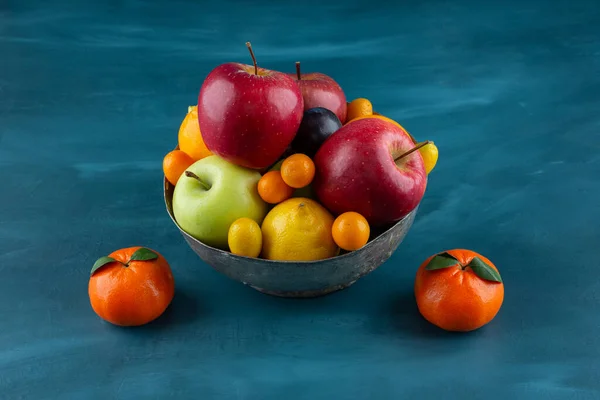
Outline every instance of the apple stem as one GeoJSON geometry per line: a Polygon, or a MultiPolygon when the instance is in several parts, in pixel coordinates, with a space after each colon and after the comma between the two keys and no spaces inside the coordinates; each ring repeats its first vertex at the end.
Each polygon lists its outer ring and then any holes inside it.
{"type": "Polygon", "coordinates": [[[300,80],[301,80],[301,76],[300,63],[298,60],[295,64],[296,66],[297,79],[300,80]]]}
{"type": "Polygon", "coordinates": [[[255,75],[258,75],[258,68],[256,59],[250,42],[246,42],[246,45],[250,53],[254,66],[255,71],[255,75]]]}
{"type": "Polygon", "coordinates": [[[210,188],[210,186],[204,182],[194,173],[190,171],[185,171],[185,175],[190,178],[196,179],[205,190],[209,190],[210,188]]]}
{"type": "Polygon", "coordinates": [[[397,161],[405,157],[418,150],[426,145],[432,143],[429,141],[424,141],[419,143],[418,143],[412,148],[394,159],[394,161],[397,161]]]}

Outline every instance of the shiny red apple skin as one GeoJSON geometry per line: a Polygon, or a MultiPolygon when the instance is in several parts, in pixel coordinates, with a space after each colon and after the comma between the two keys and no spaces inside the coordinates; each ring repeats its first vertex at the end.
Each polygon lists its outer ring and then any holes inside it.
{"type": "Polygon", "coordinates": [[[198,96],[198,120],[204,142],[210,151],[235,164],[252,169],[262,169],[274,164],[284,152],[295,136],[303,116],[304,104],[301,90],[293,78],[284,73],[258,67],[258,76],[254,72],[254,66],[238,63],[225,63],[214,68],[204,80],[198,96]]]}
{"type": "Polygon", "coordinates": [[[395,158],[414,147],[414,143],[406,132],[392,123],[376,118],[368,118],[350,122],[341,128],[326,140],[315,156],[316,174],[313,186],[318,197],[322,204],[335,214],[351,211],[359,212],[374,226],[396,222],[404,217],[419,204],[425,192],[427,181],[427,175],[420,152],[416,151],[396,162],[395,158]]]}
{"type": "Polygon", "coordinates": [[[302,90],[302,95],[304,99],[304,111],[316,107],[322,107],[328,109],[336,114],[342,124],[346,121],[347,111],[347,103],[345,94],[340,85],[332,78],[322,73],[313,72],[315,73],[302,73],[299,81],[296,74],[287,74],[294,78],[302,90]]]}

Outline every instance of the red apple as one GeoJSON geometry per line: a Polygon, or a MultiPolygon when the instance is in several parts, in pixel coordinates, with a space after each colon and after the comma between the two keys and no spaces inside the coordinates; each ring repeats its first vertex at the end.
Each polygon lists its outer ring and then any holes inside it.
{"type": "Polygon", "coordinates": [[[403,218],[419,204],[425,192],[427,181],[427,176],[422,157],[419,151],[413,151],[426,143],[415,146],[409,135],[397,125],[377,118],[366,118],[348,123],[327,139],[315,155],[316,174],[313,186],[321,203],[335,214],[351,211],[359,212],[373,225],[381,225],[395,222],[403,218]]]}
{"type": "Polygon", "coordinates": [[[328,109],[336,114],[342,124],[345,122],[347,113],[347,104],[346,97],[342,89],[338,83],[330,77],[321,73],[310,73],[300,74],[300,63],[296,62],[296,74],[287,74],[295,78],[302,91],[302,95],[304,100],[304,110],[308,110],[312,108],[321,107],[328,109]]]}
{"type": "Polygon", "coordinates": [[[303,114],[304,105],[301,91],[295,80],[284,73],[258,67],[251,46],[247,42],[254,64],[250,65],[238,63],[227,63],[219,65],[211,71],[203,83],[198,98],[198,119],[203,140],[210,151],[235,164],[254,169],[262,169],[274,164],[285,151],[293,139],[299,127],[303,114]]]}

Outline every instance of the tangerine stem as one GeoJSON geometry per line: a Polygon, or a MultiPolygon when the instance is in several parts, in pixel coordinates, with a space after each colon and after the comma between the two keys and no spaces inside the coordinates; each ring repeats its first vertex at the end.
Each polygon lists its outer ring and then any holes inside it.
{"type": "Polygon", "coordinates": [[[255,75],[258,75],[258,68],[256,59],[250,42],[246,42],[246,45],[250,53],[254,66],[255,71],[255,75]]]}
{"type": "Polygon", "coordinates": [[[425,146],[426,145],[432,143],[429,141],[425,141],[418,143],[412,148],[394,159],[394,161],[397,161],[409,155],[415,151],[425,146]]]}
{"type": "Polygon", "coordinates": [[[190,171],[185,171],[186,178],[187,177],[192,178],[197,180],[204,189],[208,191],[209,189],[210,191],[210,186],[204,182],[194,173],[190,171]]]}
{"type": "Polygon", "coordinates": [[[300,63],[298,60],[295,64],[296,66],[297,79],[300,80],[301,80],[301,76],[300,63]]]}

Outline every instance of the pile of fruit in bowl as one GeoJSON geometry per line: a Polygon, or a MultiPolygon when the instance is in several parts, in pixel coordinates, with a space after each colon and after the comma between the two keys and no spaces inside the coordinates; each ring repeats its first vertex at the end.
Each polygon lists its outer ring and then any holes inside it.
{"type": "Polygon", "coordinates": [[[190,107],[179,129],[178,146],[164,157],[165,195],[168,211],[190,245],[205,261],[230,276],[267,292],[290,292],[330,291],[349,284],[387,259],[405,235],[426,189],[428,176],[437,161],[437,149],[431,141],[418,142],[396,121],[374,112],[371,102],[363,97],[347,102],[345,93],[335,80],[322,73],[301,73],[299,62],[294,73],[286,73],[258,67],[251,45],[247,43],[254,64],[226,63],[213,68],[201,85],[197,105],[190,107]],[[344,265],[355,271],[337,279],[322,278],[325,282],[314,281],[315,270],[332,275],[327,266],[338,270],[344,265]],[[283,265],[290,266],[284,282],[271,274],[285,274],[283,265]],[[295,284],[302,274],[314,274],[302,284],[295,284]],[[388,234],[395,240],[379,240],[388,234]],[[347,257],[364,251],[355,259],[347,257]],[[394,227],[402,231],[394,236],[394,227]]]}

